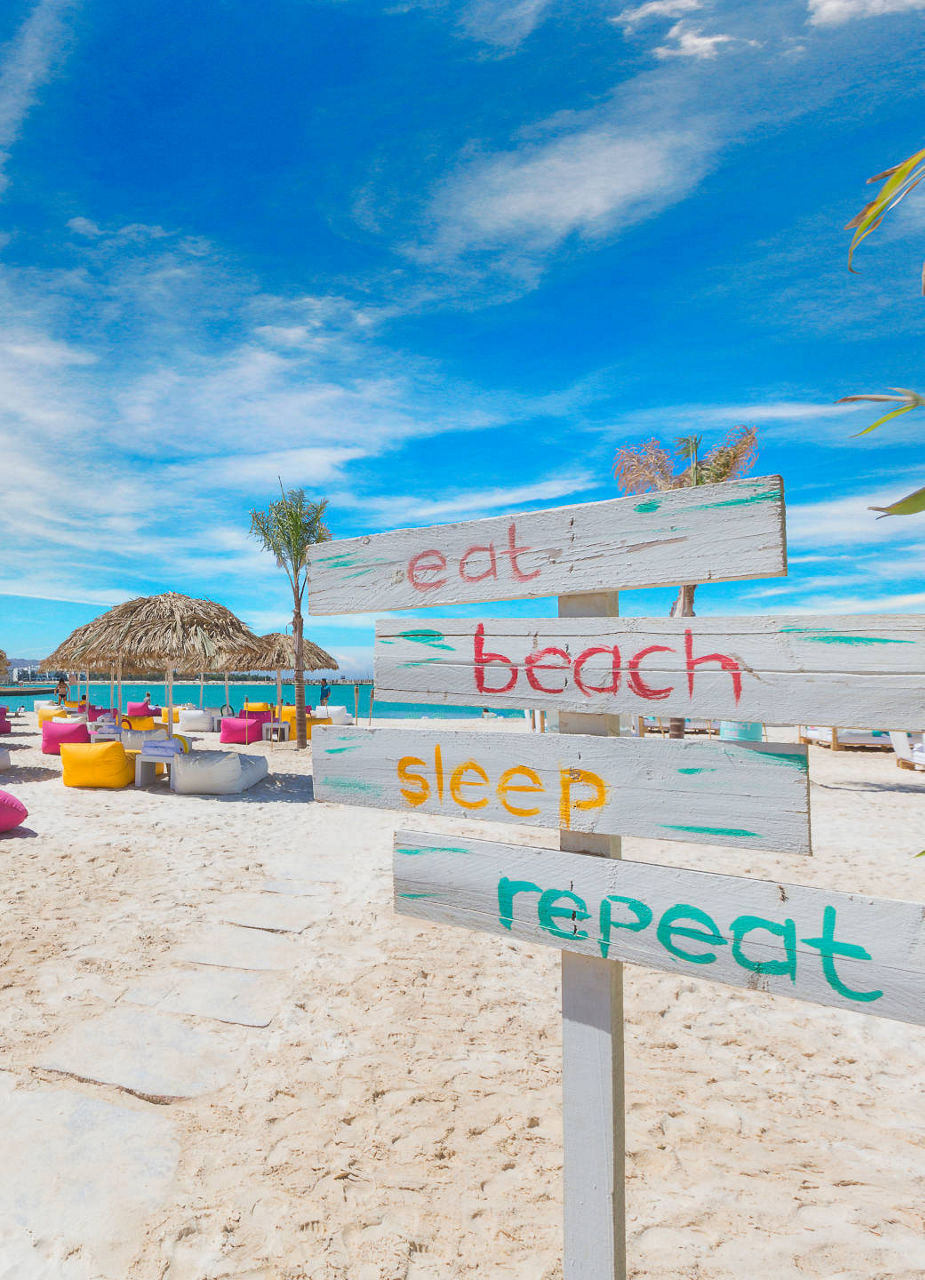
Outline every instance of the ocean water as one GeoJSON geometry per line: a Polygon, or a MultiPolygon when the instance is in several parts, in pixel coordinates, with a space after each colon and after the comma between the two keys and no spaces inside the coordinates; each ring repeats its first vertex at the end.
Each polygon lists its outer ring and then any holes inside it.
{"type": "MultiPolygon", "coordinates": [[[[480,707],[464,707],[380,701],[377,697],[374,703],[374,717],[379,718],[479,718],[482,713],[480,707]]],[[[255,683],[230,683],[228,700],[235,711],[240,711],[245,700],[276,702],[276,681],[255,683]]],[[[153,705],[167,705],[164,683],[149,680],[142,682],[123,682],[123,707],[130,701],[142,701],[146,692],[150,692],[153,705]]],[[[198,681],[190,683],[174,682],[174,705],[188,702],[199,706],[200,687],[198,681]]],[[[356,686],[335,684],[332,688],[329,705],[339,704],[354,712],[356,686]]],[[[203,703],[207,706],[221,706],[225,704],[224,681],[205,682],[203,703]]],[[[110,687],[108,683],[90,681],[90,699],[97,706],[109,706],[110,687]]],[[[14,696],[4,695],[0,702],[15,711],[20,706],[33,710],[35,698],[27,693],[18,691],[14,696]]],[[[361,720],[368,716],[372,688],[368,683],[359,687],[359,715],[361,720]]],[[[306,704],[316,706],[319,702],[320,682],[306,682],[306,704]]],[[[283,681],[283,698],[286,703],[294,703],[293,684],[283,681]]],[[[498,715],[523,718],[522,711],[501,711],[498,715]]],[[[76,700],[77,685],[71,685],[71,698],[76,700]]],[[[43,700],[51,695],[41,694],[43,700]]]]}

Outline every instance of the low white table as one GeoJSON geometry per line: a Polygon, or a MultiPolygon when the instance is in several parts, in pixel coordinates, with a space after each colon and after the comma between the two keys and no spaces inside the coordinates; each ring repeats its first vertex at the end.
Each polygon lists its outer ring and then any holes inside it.
{"type": "Polygon", "coordinates": [[[263,723],[261,727],[262,740],[289,741],[290,737],[290,723],[287,721],[272,721],[263,723]]]}

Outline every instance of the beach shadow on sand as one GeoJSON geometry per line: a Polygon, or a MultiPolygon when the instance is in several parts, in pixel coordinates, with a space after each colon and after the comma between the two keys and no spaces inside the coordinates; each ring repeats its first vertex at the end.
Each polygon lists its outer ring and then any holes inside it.
{"type": "Polygon", "coordinates": [[[9,784],[37,782],[55,778],[60,779],[61,771],[41,766],[16,766],[4,775],[9,784]]]}
{"type": "MultiPolygon", "coordinates": [[[[244,804],[260,802],[298,803],[302,804],[314,801],[313,780],[311,776],[292,774],[272,774],[262,780],[247,791],[229,795],[210,795],[205,798],[224,804],[244,804]]],[[[166,795],[174,796],[165,785],[156,789],[166,795]]]]}
{"type": "Polygon", "coordinates": [[[915,794],[921,795],[925,793],[925,776],[921,784],[896,782],[892,783],[865,782],[836,784],[828,783],[813,783],[821,789],[855,792],[873,792],[915,794]]]}
{"type": "Polygon", "coordinates": [[[6,831],[0,834],[0,840],[23,838],[37,838],[39,834],[37,831],[26,827],[18,827],[11,830],[6,831]]]}

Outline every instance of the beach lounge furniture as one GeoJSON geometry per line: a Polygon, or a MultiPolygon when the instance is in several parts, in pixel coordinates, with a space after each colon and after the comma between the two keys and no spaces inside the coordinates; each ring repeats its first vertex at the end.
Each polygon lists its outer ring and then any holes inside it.
{"type": "Polygon", "coordinates": [[[162,708],[160,706],[152,707],[146,701],[136,702],[129,701],[126,705],[125,712],[126,716],[147,716],[160,717],[162,708]]]}
{"type": "Polygon", "coordinates": [[[224,743],[247,744],[262,741],[262,725],[265,721],[254,716],[250,717],[238,716],[230,717],[226,716],[221,720],[220,742],[224,743]]]}
{"type": "Polygon", "coordinates": [[[119,740],[123,734],[119,724],[115,720],[105,719],[100,719],[96,721],[88,723],[88,730],[92,741],[119,740]]]}
{"type": "Polygon", "coordinates": [[[64,709],[56,704],[47,704],[36,707],[39,727],[41,728],[46,721],[65,717],[66,713],[64,709]]]}
{"type": "Polygon", "coordinates": [[[890,731],[889,738],[897,758],[896,762],[898,767],[906,769],[920,769],[925,770],[925,745],[922,734],[911,735],[907,732],[895,731],[890,731]]]}
{"type": "Polygon", "coordinates": [[[0,708],[0,734],[5,734],[12,733],[12,726],[7,716],[6,708],[0,708]]]}
{"type": "Polygon", "coordinates": [[[323,709],[323,714],[325,714],[331,723],[337,725],[352,725],[354,722],[354,717],[345,706],[338,705],[332,705],[323,709]]]}
{"type": "Polygon", "coordinates": [[[181,731],[200,732],[209,732],[213,730],[214,722],[217,714],[220,720],[220,713],[213,714],[212,709],[184,708],[179,711],[178,725],[181,731]]]}
{"type": "Polygon", "coordinates": [[[126,750],[141,750],[146,741],[164,739],[168,738],[166,726],[159,726],[144,730],[122,729],[121,734],[121,740],[126,750]]]}
{"type": "Polygon", "coordinates": [[[42,724],[42,753],[49,755],[60,755],[61,744],[74,743],[89,744],[91,740],[86,721],[48,720],[42,724]]]}
{"type": "Polygon", "coordinates": [[[176,757],[170,770],[170,787],[177,794],[200,795],[217,795],[238,794],[248,789],[268,775],[268,764],[265,756],[212,750],[208,751],[196,751],[176,757]]]}
{"type": "Polygon", "coordinates": [[[864,748],[886,750],[892,749],[888,732],[859,728],[845,728],[812,726],[800,727],[799,741],[806,745],[819,745],[829,747],[834,751],[849,748],[864,748]]]}
{"type": "Polygon", "coordinates": [[[156,726],[156,722],[153,716],[123,716],[121,722],[121,728],[139,731],[153,730],[156,726]]]}
{"type": "Polygon", "coordinates": [[[14,795],[4,790],[0,790],[0,832],[9,831],[19,826],[28,816],[28,811],[23,803],[14,795]]]}
{"type": "Polygon", "coordinates": [[[0,747],[0,773],[9,770],[11,766],[11,757],[8,749],[0,747]]]}
{"type": "Polygon", "coordinates": [[[93,743],[63,743],[61,747],[62,775],[64,785],[69,787],[115,789],[120,789],[130,784],[134,779],[135,769],[132,756],[126,752],[121,742],[112,741],[93,743]]]}
{"type": "Polygon", "coordinates": [[[171,765],[179,755],[189,752],[190,746],[188,739],[178,734],[173,736],[146,740],[140,751],[134,754],[134,781],[136,787],[148,786],[171,765]]]}

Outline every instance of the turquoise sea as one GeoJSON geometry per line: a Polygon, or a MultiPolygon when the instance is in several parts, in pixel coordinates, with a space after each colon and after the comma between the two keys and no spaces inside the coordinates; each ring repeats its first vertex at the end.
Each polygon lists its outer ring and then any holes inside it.
{"type": "MultiPolygon", "coordinates": [[[[374,717],[379,718],[477,718],[481,716],[481,708],[390,702],[383,702],[376,698],[374,704],[374,717]]],[[[246,700],[274,702],[276,697],[276,681],[255,683],[230,683],[229,688],[230,705],[238,712],[246,700]]],[[[153,705],[166,705],[164,682],[149,680],[142,682],[123,682],[123,707],[129,701],[141,701],[149,691],[153,705]]],[[[199,706],[200,686],[197,682],[174,682],[174,704],[189,703],[199,706]]],[[[349,684],[334,684],[328,704],[341,704],[354,713],[356,686],[349,684]]],[[[204,706],[221,706],[225,704],[224,682],[206,681],[204,689],[204,706]]],[[[21,706],[32,711],[35,698],[27,693],[25,685],[22,692],[0,698],[0,702],[15,710],[21,706]]],[[[96,705],[109,706],[109,683],[90,681],[90,700],[96,705]]],[[[359,687],[359,715],[361,720],[369,715],[371,685],[362,683],[359,687]]],[[[306,701],[308,705],[318,706],[320,682],[306,682],[306,701]]],[[[284,702],[294,703],[293,685],[283,681],[284,702]]],[[[521,711],[497,712],[498,715],[523,718],[521,711]]],[[[71,686],[72,698],[76,698],[77,684],[71,686]]]]}

